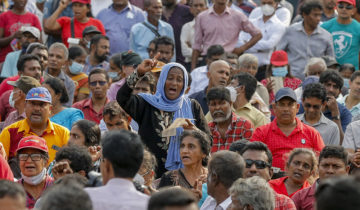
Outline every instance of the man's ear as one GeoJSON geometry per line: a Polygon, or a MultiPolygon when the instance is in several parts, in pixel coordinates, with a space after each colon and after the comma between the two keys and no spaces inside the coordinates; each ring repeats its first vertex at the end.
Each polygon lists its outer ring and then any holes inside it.
{"type": "MultiPolygon", "coordinates": [[[[270,180],[273,176],[274,172],[272,167],[270,167],[269,170],[270,180]]],[[[269,179],[268,181],[270,181],[269,179]]]]}
{"type": "Polygon", "coordinates": [[[80,174],[82,176],[86,177],[86,174],[84,170],[81,170],[77,173],[80,174]]]}

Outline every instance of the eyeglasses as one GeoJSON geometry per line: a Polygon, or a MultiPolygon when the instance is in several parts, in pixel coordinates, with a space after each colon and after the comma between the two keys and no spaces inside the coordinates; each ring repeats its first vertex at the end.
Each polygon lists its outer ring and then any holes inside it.
{"type": "Polygon", "coordinates": [[[104,86],[107,82],[108,81],[95,81],[88,83],[91,85],[89,86],[94,86],[95,87],[98,83],[100,86],[104,86]]]}
{"type": "Polygon", "coordinates": [[[338,8],[340,9],[344,9],[344,8],[348,10],[350,10],[354,8],[354,6],[353,5],[349,5],[345,6],[344,4],[338,4],[338,8]]]}
{"type": "Polygon", "coordinates": [[[246,166],[246,168],[251,168],[251,167],[254,163],[256,167],[258,169],[263,169],[267,167],[271,167],[272,166],[268,163],[264,161],[260,160],[254,160],[247,159],[245,160],[246,166]]]}
{"type": "Polygon", "coordinates": [[[30,155],[31,160],[34,161],[40,161],[43,156],[42,154],[19,154],[18,157],[20,161],[27,161],[27,160],[29,157],[30,155]]]}
{"type": "Polygon", "coordinates": [[[321,105],[313,105],[306,103],[304,105],[305,108],[311,108],[312,107],[314,109],[319,110],[321,107],[321,105]]]}

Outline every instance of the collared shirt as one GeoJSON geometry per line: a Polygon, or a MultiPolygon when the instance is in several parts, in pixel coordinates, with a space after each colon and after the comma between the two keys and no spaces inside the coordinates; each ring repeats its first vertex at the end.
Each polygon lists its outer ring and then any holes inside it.
{"type": "Polygon", "coordinates": [[[107,92],[107,98],[111,101],[116,100],[116,96],[119,89],[123,86],[125,82],[125,78],[123,79],[122,79],[116,82],[111,84],[111,85],[107,92]]]}
{"type": "Polygon", "coordinates": [[[16,50],[18,51],[11,52],[7,54],[3,65],[1,73],[1,77],[10,77],[15,76],[18,74],[17,65],[18,60],[21,54],[22,50],[16,50]]]}
{"type": "Polygon", "coordinates": [[[92,98],[87,98],[89,99],[85,99],[74,104],[73,105],[72,107],[75,108],[80,109],[84,114],[84,119],[92,121],[97,123],[98,125],[100,122],[100,121],[103,117],[103,109],[106,103],[110,102],[108,98],[107,98],[105,103],[104,105],[99,112],[97,112],[93,109],[93,105],[92,98]]]}
{"type": "MultiPolygon", "coordinates": [[[[260,40],[253,46],[246,51],[246,53],[250,53],[254,55],[258,58],[258,62],[259,66],[266,65],[270,64],[270,58],[273,51],[276,46],[285,32],[286,26],[276,17],[278,16],[274,15],[264,23],[263,16],[258,17],[254,19],[249,19],[250,22],[256,27],[260,29],[263,36],[261,40],[260,40]]],[[[237,46],[239,47],[243,45],[251,39],[250,34],[242,31],[240,33],[238,42],[237,46]]]]}
{"type": "Polygon", "coordinates": [[[188,95],[198,92],[202,90],[206,87],[207,87],[209,82],[209,78],[207,76],[208,68],[205,64],[205,66],[201,66],[195,69],[190,73],[192,80],[192,81],[188,95]]]}
{"type": "MultiPolygon", "coordinates": [[[[26,194],[26,207],[29,209],[33,209],[37,200],[39,199],[41,195],[40,195],[38,199],[35,199],[30,193],[25,190],[26,194]]],[[[48,175],[46,175],[45,179],[45,183],[41,193],[42,194],[47,188],[52,186],[54,182],[54,179],[48,175]]],[[[22,179],[18,180],[18,183],[24,186],[24,181],[25,180],[22,179]]]]}
{"type": "Polygon", "coordinates": [[[232,119],[227,131],[226,130],[225,139],[222,138],[220,132],[219,132],[217,127],[217,123],[211,121],[208,125],[213,137],[213,142],[211,152],[213,153],[222,150],[228,150],[231,144],[236,141],[244,139],[249,140],[250,140],[254,130],[254,128],[251,122],[242,118],[238,117],[235,113],[232,113],[232,119]]]}
{"type": "Polygon", "coordinates": [[[118,178],[113,178],[108,181],[106,185],[99,187],[89,188],[85,188],[85,190],[89,195],[92,201],[93,205],[93,210],[108,210],[127,209],[146,210],[149,198],[150,197],[142,193],[138,192],[132,182],[126,179],[118,178]]]}
{"type": "Polygon", "coordinates": [[[196,17],[195,26],[195,42],[192,48],[200,51],[202,55],[206,54],[207,50],[211,45],[218,44],[223,46],[226,52],[231,52],[235,47],[238,40],[239,34],[242,30],[248,33],[252,36],[254,36],[262,32],[252,24],[243,13],[237,11],[230,8],[226,7],[225,11],[221,14],[217,14],[211,6],[208,10],[202,12],[196,17]]]}
{"type": "Polygon", "coordinates": [[[309,187],[301,190],[295,193],[292,198],[296,206],[297,210],[314,210],[315,198],[315,194],[318,183],[316,181],[309,187]]]}
{"type": "Polygon", "coordinates": [[[195,18],[194,20],[187,23],[182,27],[180,38],[181,46],[181,52],[185,59],[185,62],[191,62],[192,54],[192,50],[191,46],[195,45],[194,44],[195,30],[195,18]],[[190,46],[187,44],[190,43],[190,46]]]}
{"type": "Polygon", "coordinates": [[[306,121],[305,116],[305,114],[302,114],[298,115],[298,118],[304,123],[315,128],[320,134],[321,135],[325,145],[339,145],[340,143],[340,132],[338,127],[337,124],[327,118],[321,113],[321,116],[319,121],[313,125],[306,121]]]}
{"type": "Polygon", "coordinates": [[[277,119],[275,118],[272,122],[263,126],[257,128],[253,134],[251,141],[260,141],[266,144],[272,153],[273,157],[273,167],[279,168],[283,171],[285,167],[285,161],[286,157],[283,157],[295,148],[310,148],[314,150],[314,152],[318,153],[322,150],[325,145],[319,132],[315,129],[303,123],[297,118],[295,118],[296,122],[296,126],[289,136],[287,136],[281,131],[277,125],[277,119]]]}
{"type": "Polygon", "coordinates": [[[278,50],[283,50],[287,52],[292,75],[299,78],[303,80],[305,76],[303,72],[306,64],[310,58],[315,57],[329,56],[334,57],[334,51],[331,34],[324,29],[318,26],[310,36],[306,33],[303,26],[303,22],[299,22],[292,25],[287,28],[285,33],[276,48],[278,50]]]}
{"type": "Polygon", "coordinates": [[[275,206],[274,210],[297,210],[295,205],[293,201],[287,196],[274,192],[275,196],[275,206]]]}
{"type": "MultiPolygon", "coordinates": [[[[150,57],[149,56],[147,50],[149,44],[152,40],[156,38],[156,35],[147,27],[142,23],[137,23],[131,28],[130,39],[130,49],[137,53],[141,56],[142,59],[146,59],[150,57]]],[[[161,20],[159,20],[158,24],[158,28],[150,23],[146,20],[144,22],[148,24],[148,25],[156,30],[162,36],[166,36],[170,38],[174,41],[175,41],[173,29],[171,25],[161,20]]]]}
{"type": "MultiPolygon", "coordinates": [[[[355,105],[349,110],[351,112],[352,116],[353,117],[354,117],[360,114],[360,103],[359,103],[355,105]]],[[[338,102],[343,105],[346,106],[346,100],[349,95],[349,94],[341,98],[338,98],[337,101],[338,102]]]]}
{"type": "Polygon", "coordinates": [[[204,89],[189,96],[189,98],[194,99],[200,104],[203,111],[203,113],[208,113],[209,110],[206,98],[207,92],[207,87],[208,89],[207,85],[204,89]]]}
{"type": "Polygon", "coordinates": [[[139,8],[129,3],[121,12],[117,12],[112,5],[108,8],[103,10],[99,13],[97,17],[103,24],[105,28],[106,33],[110,40],[110,52],[111,54],[124,52],[130,49],[129,45],[130,41],[130,33],[132,26],[145,20],[145,13],[139,8]]]}
{"type": "Polygon", "coordinates": [[[269,184],[273,189],[276,193],[282,194],[287,196],[291,198],[295,193],[310,186],[310,185],[306,180],[303,184],[300,189],[299,189],[293,193],[289,195],[287,190],[286,187],[285,182],[288,178],[287,176],[272,180],[269,181],[269,184]]]}
{"type": "Polygon", "coordinates": [[[18,121],[22,120],[26,118],[25,112],[24,112],[21,114],[19,114],[17,110],[13,111],[8,115],[8,116],[5,121],[1,122],[0,127],[0,131],[1,131],[6,127],[18,121]]]}
{"type": "MultiPolygon", "coordinates": [[[[286,26],[289,26],[291,21],[291,14],[289,10],[285,7],[279,4],[275,11],[275,14],[280,21],[286,26]]],[[[262,17],[263,15],[261,8],[262,7],[255,7],[257,8],[253,9],[249,16],[249,19],[253,19],[255,18],[262,17]]]]}
{"type": "MultiPolygon", "coordinates": [[[[75,90],[76,87],[74,81],[67,75],[61,70],[59,75],[56,77],[60,79],[64,82],[65,87],[67,90],[69,98],[69,101],[63,105],[67,107],[71,107],[73,103],[75,90]]],[[[48,77],[54,77],[48,73],[48,69],[47,68],[44,72],[44,79],[48,77]]]]}
{"type": "Polygon", "coordinates": [[[87,74],[88,76],[90,72],[95,68],[99,68],[103,69],[107,71],[109,68],[109,62],[108,62],[105,60],[102,62],[96,65],[95,66],[91,65],[90,60],[90,56],[91,55],[87,56],[83,70],[83,72],[87,74]]]}
{"type": "Polygon", "coordinates": [[[354,150],[360,148],[360,120],[356,121],[354,121],[349,124],[344,135],[344,139],[342,145],[344,148],[348,149],[352,149],[354,150]]]}
{"type": "Polygon", "coordinates": [[[229,207],[232,202],[230,195],[226,200],[225,199],[222,203],[218,204],[217,203],[215,199],[209,195],[208,196],[201,207],[200,210],[225,210],[229,207]]]}
{"type": "MultiPolygon", "coordinates": [[[[31,131],[30,126],[27,121],[27,118],[14,123],[7,127],[1,132],[0,137],[0,141],[3,145],[8,159],[15,157],[15,152],[18,146],[19,141],[24,137],[32,135],[38,135],[31,131]]],[[[69,137],[70,133],[68,129],[62,126],[52,122],[48,119],[46,128],[43,133],[43,134],[39,136],[45,139],[49,150],[49,162],[52,162],[54,160],[57,149],[67,144],[69,137]]]]}

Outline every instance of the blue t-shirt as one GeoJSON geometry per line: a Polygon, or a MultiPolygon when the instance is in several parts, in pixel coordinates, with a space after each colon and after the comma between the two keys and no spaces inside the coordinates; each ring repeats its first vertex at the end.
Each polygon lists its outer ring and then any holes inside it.
{"type": "Polygon", "coordinates": [[[74,108],[66,108],[52,117],[51,116],[50,121],[56,123],[65,127],[71,130],[71,128],[74,122],[84,119],[84,115],[82,111],[78,109],[74,108]]]}
{"type": "Polygon", "coordinates": [[[333,44],[335,52],[336,59],[339,64],[343,64],[348,63],[353,64],[358,71],[359,69],[359,61],[360,39],[360,23],[353,19],[350,24],[341,24],[337,22],[337,18],[334,18],[324,23],[320,26],[330,32],[333,38],[333,44]]]}

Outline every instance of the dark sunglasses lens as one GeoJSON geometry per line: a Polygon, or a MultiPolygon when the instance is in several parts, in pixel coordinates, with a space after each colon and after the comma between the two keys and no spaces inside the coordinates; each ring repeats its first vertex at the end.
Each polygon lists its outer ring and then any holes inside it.
{"type": "Polygon", "coordinates": [[[259,160],[255,160],[257,161],[247,159],[246,161],[245,159],[246,164],[246,168],[251,168],[251,167],[254,163],[257,169],[262,169],[266,168],[267,164],[263,161],[259,160]]]}

